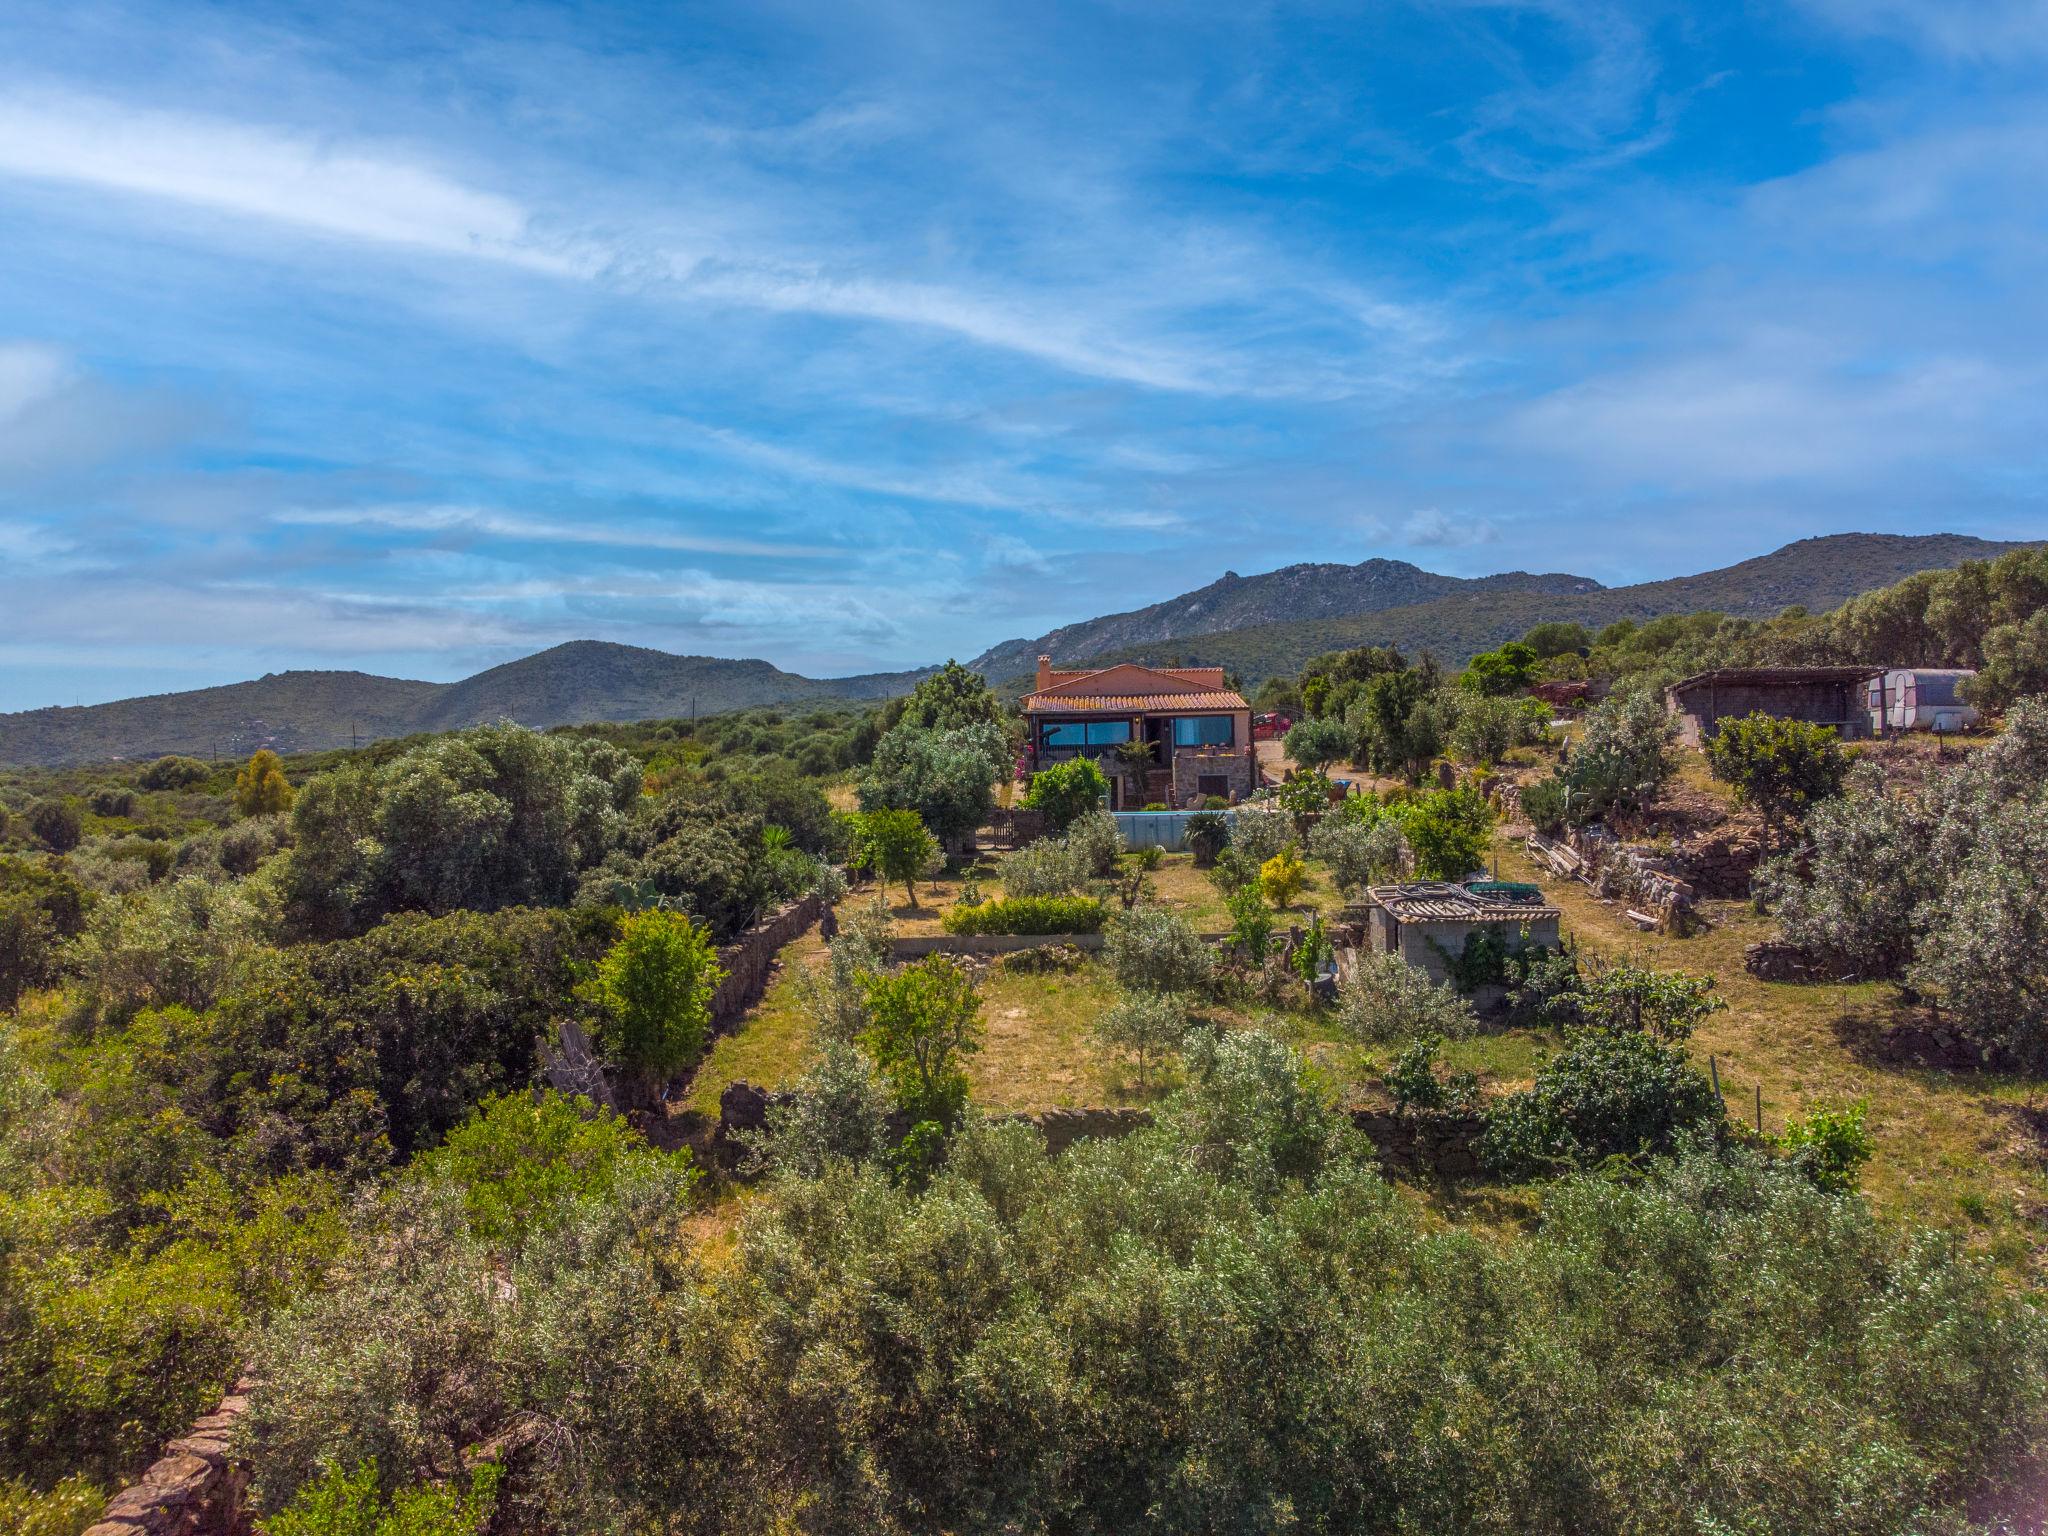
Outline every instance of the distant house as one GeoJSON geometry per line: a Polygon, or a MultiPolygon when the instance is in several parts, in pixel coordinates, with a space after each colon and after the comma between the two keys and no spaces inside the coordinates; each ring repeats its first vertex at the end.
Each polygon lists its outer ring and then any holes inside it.
{"type": "Polygon", "coordinates": [[[1965,729],[1978,722],[1979,710],[1961,700],[1960,685],[1976,673],[1969,669],[1892,669],[1869,683],[1868,700],[1873,728],[1879,732],[1923,729],[1943,733],[1965,729]]]}
{"type": "MultiPolygon", "coordinates": [[[[1396,954],[1438,982],[1452,980],[1451,966],[1474,934],[1496,929],[1510,951],[1533,947],[1556,948],[1560,943],[1560,910],[1546,902],[1539,887],[1519,883],[1475,881],[1469,884],[1418,882],[1370,887],[1367,948],[1372,952],[1396,954]]],[[[1476,999],[1482,1006],[1493,999],[1476,999]]]]}
{"type": "Polygon", "coordinates": [[[1040,656],[1034,689],[1022,702],[1028,729],[1024,766],[1027,772],[1082,755],[1098,760],[1112,783],[1112,808],[1133,809],[1152,802],[1183,809],[1213,795],[1235,802],[1246,798],[1258,784],[1249,704],[1229,686],[1221,667],[1156,668],[1130,662],[1084,671],[1054,669],[1050,657],[1040,656]],[[1141,781],[1133,780],[1119,749],[1136,741],[1151,748],[1141,781]]]}
{"type": "Polygon", "coordinates": [[[1868,699],[1869,683],[1883,675],[1885,668],[1869,666],[1792,666],[1714,669],[1685,679],[1666,689],[1666,708],[1679,722],[1681,740],[1696,748],[1713,739],[1723,719],[1759,713],[1832,727],[1843,740],[1865,739],[1873,734],[1868,699]]]}

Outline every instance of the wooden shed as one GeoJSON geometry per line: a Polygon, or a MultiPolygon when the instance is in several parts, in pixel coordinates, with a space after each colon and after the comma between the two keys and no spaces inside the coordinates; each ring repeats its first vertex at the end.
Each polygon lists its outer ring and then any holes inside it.
{"type": "Polygon", "coordinates": [[[1886,668],[1860,665],[1725,668],[1699,673],[1666,689],[1666,708],[1679,721],[1681,738],[1688,746],[1701,747],[1718,732],[1720,720],[1759,712],[1778,718],[1796,719],[1833,728],[1844,741],[1866,739],[1873,733],[1867,691],[1872,680],[1883,677],[1886,668]]]}

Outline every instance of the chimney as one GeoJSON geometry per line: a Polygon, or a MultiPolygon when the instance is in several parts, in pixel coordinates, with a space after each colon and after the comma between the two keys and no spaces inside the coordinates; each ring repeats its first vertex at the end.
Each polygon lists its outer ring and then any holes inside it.
{"type": "Polygon", "coordinates": [[[1037,657],[1036,691],[1043,692],[1051,686],[1052,682],[1051,656],[1042,654],[1037,657]]]}

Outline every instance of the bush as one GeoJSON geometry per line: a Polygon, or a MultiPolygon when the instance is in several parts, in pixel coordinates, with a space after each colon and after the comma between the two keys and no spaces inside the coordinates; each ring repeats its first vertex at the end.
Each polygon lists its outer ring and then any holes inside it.
{"type": "Polygon", "coordinates": [[[1684,1130],[1716,1127],[1726,1118],[1723,1103],[1707,1078],[1688,1063],[1682,1050],[1641,1032],[1586,1029],[1575,1032],[1565,1050],[1539,1072],[1533,1086],[1494,1106],[1482,1148],[1489,1166],[1510,1179],[1592,1165],[1610,1156],[1632,1157],[1670,1151],[1684,1130]]]}
{"type": "Polygon", "coordinates": [[[1167,993],[1199,990],[1205,986],[1213,973],[1214,953],[1184,918],[1162,907],[1140,906],[1117,916],[1108,926],[1103,959],[1119,986],[1129,991],[1167,993]]]}
{"type": "Polygon", "coordinates": [[[1767,846],[1783,822],[1802,822],[1813,805],[1840,794],[1848,766],[1833,728],[1757,712],[1745,718],[1722,720],[1706,751],[1715,776],[1733,785],[1739,802],[1756,807],[1763,819],[1767,846]]]}
{"type": "Polygon", "coordinates": [[[1091,896],[1005,898],[970,908],[956,906],[948,910],[942,922],[946,932],[963,935],[996,934],[1035,935],[1093,933],[1103,930],[1109,911],[1101,901],[1091,896]]]}
{"type": "Polygon", "coordinates": [[[1096,764],[1089,758],[1073,758],[1034,773],[1023,803],[1028,808],[1044,812],[1049,826],[1062,831],[1078,818],[1100,806],[1109,793],[1108,781],[1096,764]]]}
{"type": "Polygon", "coordinates": [[[285,776],[281,761],[276,753],[266,748],[257,751],[237,774],[232,800],[237,810],[245,817],[278,815],[290,809],[295,793],[285,776]]]}
{"type": "Polygon", "coordinates": [[[124,788],[104,787],[92,791],[87,802],[94,816],[111,819],[132,817],[136,807],[136,797],[133,791],[124,788]]]}
{"type": "Polygon", "coordinates": [[[1232,918],[1232,942],[1250,963],[1263,964],[1269,950],[1274,924],[1273,915],[1256,885],[1247,884],[1230,892],[1226,898],[1226,906],[1232,918]]]}
{"type": "Polygon", "coordinates": [[[1185,1002],[1169,993],[1128,990],[1107,1010],[1096,1017],[1093,1028],[1097,1042],[1107,1053],[1129,1056],[1135,1064],[1139,1089],[1144,1090],[1150,1086],[1151,1072],[1160,1060],[1181,1048],[1189,1029],[1185,1002]]]}
{"type": "Polygon", "coordinates": [[[16,1536],[78,1536],[97,1521],[107,1500],[106,1491],[80,1475],[61,1479],[46,1491],[40,1492],[26,1482],[0,1478],[0,1527],[16,1536]]]}
{"type": "Polygon", "coordinates": [[[1231,824],[1229,846],[1243,856],[1255,869],[1297,842],[1292,820],[1282,812],[1242,807],[1235,812],[1231,824]]]}
{"type": "Polygon", "coordinates": [[[887,1120],[892,1106],[889,1094],[867,1057],[848,1040],[828,1040],[818,1059],[790,1089],[786,1097],[769,1108],[766,1131],[753,1139],[748,1153],[751,1170],[783,1172],[802,1179],[819,1179],[835,1164],[863,1165],[884,1160],[891,1146],[887,1120]]]}
{"type": "Polygon", "coordinates": [[[1077,817],[1068,828],[1063,839],[1071,850],[1080,867],[1089,876],[1100,878],[1114,873],[1117,858],[1125,849],[1114,815],[1097,809],[1077,817]]]}
{"type": "Polygon", "coordinates": [[[1366,887],[1397,875],[1408,855],[1408,845],[1395,818],[1385,816],[1369,819],[1356,814],[1341,814],[1325,818],[1311,832],[1308,852],[1326,864],[1340,893],[1362,892],[1366,887]]]}
{"type": "Polygon", "coordinates": [[[1449,790],[1437,790],[1414,796],[1400,805],[1395,813],[1413,856],[1415,875],[1422,879],[1459,881],[1484,866],[1495,818],[1486,801],[1467,786],[1449,790]]]}
{"type": "Polygon", "coordinates": [[[1676,769],[1669,748],[1678,728],[1656,693],[1640,690],[1612,696],[1589,713],[1580,738],[1558,770],[1568,823],[1579,826],[1611,814],[1641,815],[1676,769]]]}
{"type": "Polygon", "coordinates": [[[902,881],[912,909],[918,905],[914,882],[934,866],[941,854],[939,842],[926,828],[915,812],[905,810],[880,810],[864,812],[858,817],[856,863],[860,867],[873,869],[879,879],[902,881]]]}
{"type": "Polygon", "coordinates": [[[486,1529],[495,1506],[500,1469],[489,1461],[473,1470],[465,1492],[430,1483],[398,1490],[387,1498],[381,1490],[375,1461],[365,1461],[353,1473],[332,1467],[320,1480],[302,1486],[290,1504],[263,1522],[263,1536],[476,1536],[486,1529]]]}
{"type": "Polygon", "coordinates": [[[1308,885],[1309,879],[1306,865],[1291,845],[1261,865],[1259,879],[1260,892],[1276,910],[1284,910],[1292,906],[1308,885]]]}
{"type": "Polygon", "coordinates": [[[44,799],[31,803],[26,818],[30,833],[52,852],[62,854],[78,846],[82,836],[82,820],[77,804],[69,799],[44,799]]]}
{"type": "Polygon", "coordinates": [[[1064,838],[1046,838],[1015,850],[1001,862],[1000,877],[1005,895],[1011,898],[1039,898],[1066,895],[1084,885],[1089,877],[1089,870],[1080,851],[1064,838]]]}
{"type": "Polygon", "coordinates": [[[1397,1057],[1382,1078],[1399,1115],[1415,1110],[1469,1113],[1480,1103],[1477,1075],[1469,1071],[1439,1073],[1442,1036],[1427,1034],[1413,1040],[1397,1057]]]}
{"type": "Polygon", "coordinates": [[[206,764],[190,757],[171,755],[158,758],[144,768],[137,781],[144,790],[163,791],[189,788],[205,781],[210,776],[210,770],[206,764]]]}
{"type": "Polygon", "coordinates": [[[1351,978],[1339,988],[1339,1017],[1348,1036],[1361,1043],[1378,1044],[1424,1037],[1463,1037],[1476,1031],[1477,1019],[1469,1003],[1450,985],[1436,982],[1397,955],[1361,952],[1357,957],[1351,978]]]}
{"type": "Polygon", "coordinates": [[[1789,1124],[1779,1144],[1789,1153],[1793,1162],[1817,1188],[1836,1193],[1852,1191],[1858,1186],[1860,1168],[1875,1154],[1875,1141],[1867,1127],[1868,1101],[1859,1100],[1836,1108],[1818,1108],[1789,1124]]]}
{"type": "Polygon", "coordinates": [[[618,939],[598,965],[593,992],[604,1014],[601,1042],[606,1058],[637,1078],[650,1093],[701,1054],[709,1033],[711,998],[726,975],[717,962],[708,933],[682,915],[660,909],[630,915],[621,923],[618,939]]]}
{"type": "Polygon", "coordinates": [[[981,1049],[980,1002],[968,972],[949,956],[933,955],[892,973],[870,976],[865,983],[870,1024],[861,1041],[893,1089],[897,1103],[914,1125],[928,1121],[946,1129],[956,1123],[966,1103],[968,1086],[960,1059],[981,1049]]]}
{"type": "Polygon", "coordinates": [[[1568,825],[1568,797],[1566,783],[1556,775],[1523,784],[1520,795],[1520,805],[1523,813],[1538,831],[1553,837],[1562,834],[1568,825]]]}
{"type": "Polygon", "coordinates": [[[1314,772],[1329,764],[1343,761],[1352,753],[1353,739],[1350,729],[1338,718],[1325,717],[1305,719],[1295,723],[1284,738],[1283,747],[1286,756],[1301,769],[1314,772]]]}

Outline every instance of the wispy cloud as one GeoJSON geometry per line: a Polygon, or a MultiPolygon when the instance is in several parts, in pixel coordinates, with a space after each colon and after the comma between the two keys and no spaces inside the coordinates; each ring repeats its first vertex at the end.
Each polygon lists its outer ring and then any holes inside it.
{"type": "Polygon", "coordinates": [[[844,551],[815,544],[737,539],[610,520],[608,516],[594,515],[586,522],[534,518],[483,507],[394,505],[291,509],[276,513],[271,520],[285,526],[374,528],[426,536],[452,533],[540,544],[581,544],[623,549],[799,559],[825,558],[844,551]]]}

